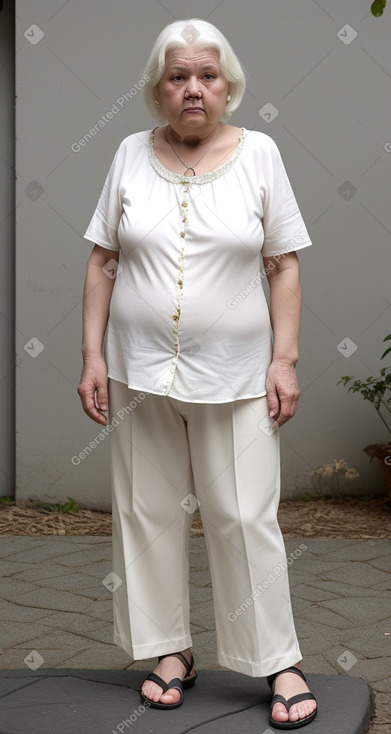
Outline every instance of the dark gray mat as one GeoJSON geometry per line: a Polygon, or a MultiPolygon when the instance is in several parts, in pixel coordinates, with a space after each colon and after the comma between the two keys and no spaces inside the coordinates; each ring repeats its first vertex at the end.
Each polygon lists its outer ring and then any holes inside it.
{"type": "MultiPolygon", "coordinates": [[[[146,673],[142,671],[67,670],[46,670],[42,671],[10,670],[0,671],[0,734],[121,734],[133,732],[140,734],[185,734],[190,731],[199,734],[271,734],[281,731],[270,726],[268,720],[270,693],[265,679],[254,678],[227,671],[200,671],[194,688],[184,692],[185,702],[179,709],[164,711],[143,707],[139,692],[146,673]]],[[[372,714],[371,690],[366,681],[341,675],[307,675],[308,683],[318,701],[319,711],[315,720],[303,730],[312,734],[365,734],[372,714]]]]}

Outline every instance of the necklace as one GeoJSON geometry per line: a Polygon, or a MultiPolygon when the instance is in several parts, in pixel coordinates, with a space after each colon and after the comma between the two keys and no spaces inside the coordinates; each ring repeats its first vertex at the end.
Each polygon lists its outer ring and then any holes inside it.
{"type": "Polygon", "coordinates": [[[175,149],[168,138],[168,132],[166,129],[166,139],[171,148],[176,156],[179,160],[185,167],[184,176],[195,176],[196,174],[194,169],[197,166],[207,153],[215,142],[220,132],[220,124],[218,124],[217,135],[213,138],[212,142],[208,147],[201,157],[191,166],[189,166],[184,162],[175,149]]]}

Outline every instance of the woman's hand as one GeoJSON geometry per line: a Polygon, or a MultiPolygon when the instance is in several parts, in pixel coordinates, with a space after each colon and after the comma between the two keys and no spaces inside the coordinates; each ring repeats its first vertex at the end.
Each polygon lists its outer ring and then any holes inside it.
{"type": "Polygon", "coordinates": [[[106,363],[101,355],[93,358],[84,358],[83,367],[78,389],[78,393],[81,399],[84,411],[94,421],[103,425],[107,424],[107,418],[103,415],[101,411],[107,411],[108,407],[108,380],[106,363]]]}
{"type": "Polygon", "coordinates": [[[267,400],[270,418],[274,421],[273,427],[281,426],[289,420],[295,414],[300,394],[296,373],[295,364],[291,362],[282,360],[273,360],[270,365],[267,373],[266,382],[266,386],[267,400]]]}

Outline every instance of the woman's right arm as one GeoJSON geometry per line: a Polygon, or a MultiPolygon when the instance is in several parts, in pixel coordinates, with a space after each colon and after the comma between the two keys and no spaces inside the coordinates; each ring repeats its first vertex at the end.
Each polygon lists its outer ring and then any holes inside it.
{"type": "Polygon", "coordinates": [[[100,411],[108,410],[108,387],[107,368],[102,355],[103,342],[109,315],[111,297],[115,279],[106,274],[103,268],[110,260],[119,260],[119,252],[95,245],[88,261],[83,294],[83,328],[82,345],[83,367],[78,389],[84,410],[88,416],[98,423],[106,426],[107,418],[100,411]]]}

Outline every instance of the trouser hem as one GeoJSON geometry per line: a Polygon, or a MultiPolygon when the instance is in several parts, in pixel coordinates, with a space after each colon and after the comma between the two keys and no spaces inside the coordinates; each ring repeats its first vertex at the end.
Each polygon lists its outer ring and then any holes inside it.
{"type": "Polygon", "coordinates": [[[166,654],[181,651],[192,647],[192,641],[191,636],[179,638],[148,645],[144,645],[134,646],[118,633],[114,632],[113,642],[123,649],[134,660],[142,660],[160,656],[166,654]]]}
{"type": "Polygon", "coordinates": [[[222,652],[218,652],[218,660],[221,665],[237,672],[253,677],[265,677],[293,665],[302,660],[302,656],[299,647],[294,650],[279,657],[269,659],[262,662],[253,662],[232,657],[222,652]]]}

